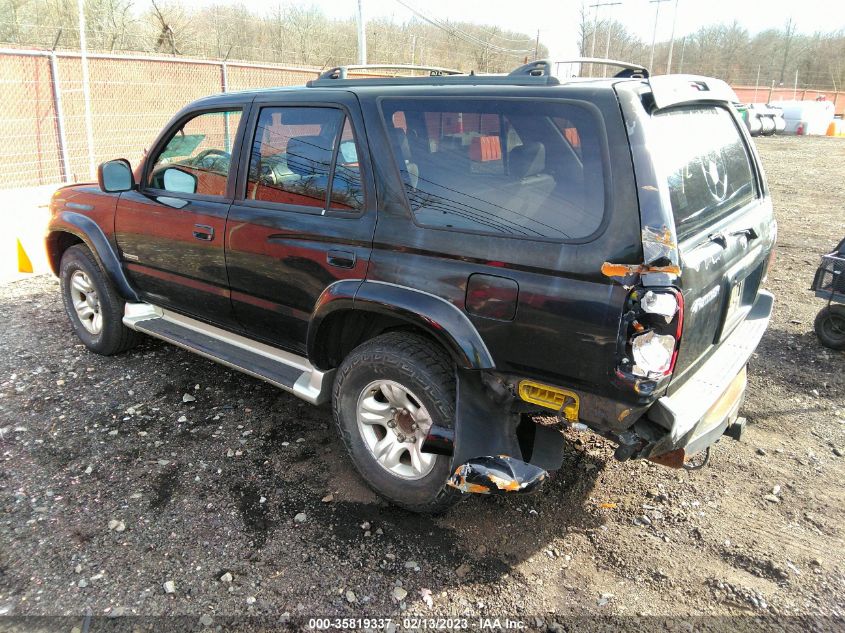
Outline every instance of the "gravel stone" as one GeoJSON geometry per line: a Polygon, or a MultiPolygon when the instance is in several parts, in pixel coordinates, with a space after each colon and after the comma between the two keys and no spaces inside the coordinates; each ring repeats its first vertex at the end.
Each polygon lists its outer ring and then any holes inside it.
{"type": "Polygon", "coordinates": [[[408,593],[404,588],[400,587],[394,587],[393,592],[393,596],[396,600],[401,602],[407,597],[408,593]]]}

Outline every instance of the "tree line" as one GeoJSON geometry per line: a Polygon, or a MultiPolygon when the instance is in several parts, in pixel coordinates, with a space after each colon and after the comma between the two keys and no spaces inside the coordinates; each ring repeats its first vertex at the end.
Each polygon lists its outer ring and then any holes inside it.
{"type": "MultiPolygon", "coordinates": [[[[134,52],[326,67],[357,62],[357,27],[354,18],[339,19],[326,15],[320,8],[288,1],[257,12],[242,4],[223,4],[192,8],[174,0],[85,0],[86,37],[89,50],[107,52],[134,52]]],[[[737,22],[701,26],[696,32],[674,38],[671,71],[720,77],[731,84],[845,90],[845,29],[822,33],[799,33],[793,20],[787,20],[783,27],[753,34],[737,22]]],[[[437,20],[432,24],[424,15],[402,22],[377,17],[366,22],[369,61],[442,66],[482,72],[506,72],[534,57],[547,55],[547,49],[534,35],[506,30],[494,26],[437,20]]],[[[77,49],[79,44],[76,0],[0,0],[0,43],[42,48],[77,49]]],[[[647,65],[651,56],[651,43],[643,41],[619,21],[606,19],[595,23],[587,6],[582,3],[577,37],[581,56],[607,56],[647,65]]],[[[656,43],[652,73],[666,72],[671,42],[663,41],[656,43]]],[[[590,74],[603,72],[588,66],[580,71],[590,74]]]]}
{"type": "MultiPolygon", "coordinates": [[[[845,28],[825,33],[799,34],[794,21],[788,19],[782,28],[765,30],[753,35],[736,21],[703,26],[693,33],[674,38],[671,71],[718,77],[734,85],[782,86],[845,91],[845,28]]],[[[589,56],[591,51],[602,57],[607,49],[611,58],[647,65],[651,54],[651,45],[630,32],[623,24],[615,20],[594,21],[587,8],[582,5],[579,24],[579,46],[582,56],[589,56]]],[[[670,44],[669,40],[656,43],[652,74],[666,73],[670,44]]]]}
{"type": "MultiPolygon", "coordinates": [[[[242,4],[224,4],[193,8],[174,0],[86,0],[84,5],[87,47],[94,52],[137,52],[218,59],[231,59],[324,67],[357,62],[357,26],[354,18],[338,19],[326,15],[320,8],[293,2],[279,3],[259,13],[242,4]]],[[[415,16],[402,24],[383,18],[368,19],[366,26],[368,58],[371,62],[431,65],[489,72],[507,72],[537,54],[543,56],[547,51],[533,36],[492,26],[457,22],[436,25],[415,16]]],[[[79,47],[77,0],[0,0],[0,31],[0,42],[28,47],[74,49],[79,47]]]]}

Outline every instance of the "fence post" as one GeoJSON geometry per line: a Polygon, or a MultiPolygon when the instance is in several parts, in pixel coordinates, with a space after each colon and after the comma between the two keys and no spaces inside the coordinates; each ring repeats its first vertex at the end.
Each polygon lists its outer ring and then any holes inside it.
{"type": "Polygon", "coordinates": [[[61,160],[61,170],[63,182],[70,182],[71,178],[71,172],[67,148],[67,142],[61,96],[61,89],[59,80],[57,59],[54,49],[49,55],[51,77],[51,81],[58,137],[58,147],[61,160]]]}
{"type": "Polygon", "coordinates": [[[96,175],[91,104],[89,73],[86,34],[86,26],[83,0],[78,0],[79,29],[80,45],[80,53],[83,97],[84,105],[84,115],[89,167],[89,177],[93,179],[96,175]]]}
{"type": "MultiPolygon", "coordinates": [[[[230,136],[231,138],[230,129],[229,113],[227,110],[224,114],[224,120],[225,148],[227,152],[231,151],[230,147],[231,143],[230,136]]],[[[222,92],[224,93],[228,92],[228,67],[225,59],[221,64],[221,84],[222,92]]]]}

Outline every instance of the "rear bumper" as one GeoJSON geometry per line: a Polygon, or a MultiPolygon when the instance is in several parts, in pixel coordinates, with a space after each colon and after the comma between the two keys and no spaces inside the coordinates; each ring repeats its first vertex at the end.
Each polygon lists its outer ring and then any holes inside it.
{"type": "Polygon", "coordinates": [[[773,305],[773,295],[761,290],[746,318],[730,335],[704,364],[675,393],[659,398],[647,413],[647,418],[656,425],[668,431],[656,441],[645,448],[638,456],[670,465],[680,465],[687,458],[703,450],[719,439],[729,425],[735,420],[744,398],[746,386],[746,364],[759,343],[769,323],[773,305]]]}

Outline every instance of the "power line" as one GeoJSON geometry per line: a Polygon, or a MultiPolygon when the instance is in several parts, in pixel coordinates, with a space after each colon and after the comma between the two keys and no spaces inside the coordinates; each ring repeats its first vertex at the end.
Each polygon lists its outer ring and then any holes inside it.
{"type": "Polygon", "coordinates": [[[498,46],[489,42],[485,41],[448,24],[431,17],[421,11],[408,3],[404,0],[397,0],[395,1],[428,23],[460,39],[476,45],[480,45],[499,52],[519,54],[524,54],[531,53],[533,49],[512,49],[498,46]]]}

